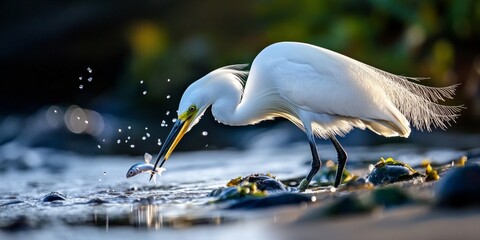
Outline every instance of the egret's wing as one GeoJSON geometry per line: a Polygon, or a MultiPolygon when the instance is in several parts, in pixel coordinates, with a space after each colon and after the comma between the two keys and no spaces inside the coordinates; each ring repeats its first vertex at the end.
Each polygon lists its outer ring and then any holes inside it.
{"type": "Polygon", "coordinates": [[[342,68],[339,63],[329,58],[321,58],[317,59],[322,65],[311,63],[301,59],[287,59],[277,62],[279,66],[276,70],[276,83],[283,98],[305,111],[311,113],[310,120],[319,124],[317,134],[323,136],[331,134],[340,134],[348,132],[355,126],[364,128],[365,122],[368,127],[370,122],[378,122],[377,128],[380,133],[387,136],[402,135],[409,135],[409,123],[388,98],[382,88],[369,81],[358,81],[349,69],[342,68]],[[363,124],[359,120],[363,120],[363,124]]]}
{"type": "Polygon", "coordinates": [[[148,153],[145,153],[144,156],[144,160],[147,164],[148,163],[151,161],[152,157],[153,156],[148,153]]]}

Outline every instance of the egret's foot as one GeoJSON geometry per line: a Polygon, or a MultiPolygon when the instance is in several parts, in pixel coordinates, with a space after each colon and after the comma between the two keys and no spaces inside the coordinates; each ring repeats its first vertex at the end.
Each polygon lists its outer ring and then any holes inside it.
{"type": "Polygon", "coordinates": [[[299,192],[304,192],[307,188],[309,184],[309,183],[306,178],[304,179],[300,182],[300,183],[298,187],[299,192]]]}

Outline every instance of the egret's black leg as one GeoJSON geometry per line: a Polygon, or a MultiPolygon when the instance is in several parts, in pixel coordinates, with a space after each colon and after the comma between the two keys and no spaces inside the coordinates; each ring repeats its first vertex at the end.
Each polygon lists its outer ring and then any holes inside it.
{"type": "Polygon", "coordinates": [[[347,157],[348,157],[346,152],[339,142],[338,141],[333,135],[330,139],[333,144],[334,145],[337,152],[338,158],[338,165],[336,174],[335,179],[334,187],[336,188],[340,184],[345,166],[347,161],[347,157]]]}
{"type": "Polygon", "coordinates": [[[306,178],[302,180],[298,187],[301,192],[305,191],[307,188],[314,175],[318,172],[321,166],[321,161],[319,156],[318,153],[315,141],[315,139],[312,135],[312,137],[309,137],[309,143],[312,155],[312,160],[311,169],[309,173],[306,178]]]}

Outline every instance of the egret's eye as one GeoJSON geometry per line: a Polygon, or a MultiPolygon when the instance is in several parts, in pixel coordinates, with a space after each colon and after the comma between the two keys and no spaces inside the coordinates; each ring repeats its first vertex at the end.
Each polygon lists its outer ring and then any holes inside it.
{"type": "Polygon", "coordinates": [[[131,169],[129,172],[129,175],[132,175],[133,173],[133,171],[131,169]]]}
{"type": "Polygon", "coordinates": [[[189,111],[191,112],[194,112],[196,109],[196,107],[197,106],[193,105],[189,107],[189,111]]]}

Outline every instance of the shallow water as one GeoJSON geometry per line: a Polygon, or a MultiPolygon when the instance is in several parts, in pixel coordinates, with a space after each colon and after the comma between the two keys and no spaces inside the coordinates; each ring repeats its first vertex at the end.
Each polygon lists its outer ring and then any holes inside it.
{"type": "MultiPolygon", "coordinates": [[[[272,174],[281,180],[303,177],[309,170],[310,151],[304,143],[287,148],[240,151],[207,151],[183,153],[174,153],[165,166],[167,170],[162,177],[157,178],[157,184],[148,181],[149,174],[142,174],[129,179],[125,178],[126,171],[135,163],[142,161],[143,157],[111,156],[89,156],[46,149],[29,149],[30,155],[36,157],[36,163],[26,167],[3,163],[3,169],[0,173],[0,226],[10,226],[0,233],[0,239],[47,239],[58,238],[73,239],[133,237],[180,237],[200,239],[242,239],[248,237],[256,239],[278,239],[274,223],[287,222],[293,219],[305,209],[303,205],[255,211],[241,210],[224,210],[222,205],[210,204],[213,199],[206,196],[213,190],[226,184],[231,178],[248,175],[255,172],[272,174]],[[53,191],[62,193],[68,198],[64,201],[42,202],[44,196],[53,191]]],[[[374,163],[381,157],[393,157],[415,166],[425,159],[429,159],[434,162],[444,163],[463,155],[463,151],[451,149],[427,149],[406,145],[389,145],[377,147],[346,147],[349,154],[348,169],[359,172],[364,172],[369,163],[374,163]]],[[[318,146],[322,159],[336,159],[336,154],[331,146],[318,146]]]]}

